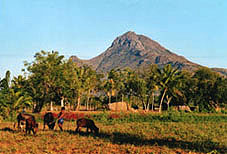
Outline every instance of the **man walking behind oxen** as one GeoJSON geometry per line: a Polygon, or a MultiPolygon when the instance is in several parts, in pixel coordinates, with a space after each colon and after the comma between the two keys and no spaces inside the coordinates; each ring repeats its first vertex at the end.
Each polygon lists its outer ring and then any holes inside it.
{"type": "Polygon", "coordinates": [[[58,115],[58,125],[61,131],[63,131],[63,127],[62,129],[63,125],[64,119],[63,120],[65,113],[65,107],[61,107],[61,111],[58,115]]]}

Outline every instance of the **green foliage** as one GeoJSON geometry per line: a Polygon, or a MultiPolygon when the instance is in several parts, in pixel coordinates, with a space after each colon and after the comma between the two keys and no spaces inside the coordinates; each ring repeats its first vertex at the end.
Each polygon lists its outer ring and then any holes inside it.
{"type": "Polygon", "coordinates": [[[226,81],[218,74],[212,71],[208,68],[199,68],[195,73],[193,77],[195,80],[195,86],[194,95],[195,99],[193,100],[194,104],[194,105],[199,106],[199,111],[202,112],[214,112],[216,107],[223,106],[221,105],[226,104],[226,100],[223,100],[223,97],[226,98],[225,94],[227,89],[225,83],[226,81]]]}
{"type": "Polygon", "coordinates": [[[174,112],[165,112],[161,114],[148,114],[132,113],[128,114],[124,113],[116,114],[104,112],[104,113],[92,115],[93,118],[101,123],[109,124],[110,125],[116,123],[120,123],[139,122],[152,122],[150,123],[159,122],[176,122],[195,123],[200,123],[213,122],[211,123],[220,122],[227,122],[227,116],[222,114],[201,114],[194,113],[174,112]]]}
{"type": "Polygon", "coordinates": [[[23,92],[23,87],[20,87],[16,88],[16,85],[20,85],[15,83],[11,85],[10,84],[10,72],[8,71],[7,70],[5,78],[1,80],[0,89],[0,116],[1,116],[5,119],[14,119],[18,111],[25,107],[30,107],[32,104],[31,99],[32,101],[32,98],[24,93],[23,92]]]}
{"type": "Polygon", "coordinates": [[[30,74],[28,80],[29,84],[28,91],[32,97],[34,102],[36,103],[35,112],[40,112],[44,104],[53,101],[58,103],[60,99],[63,94],[62,93],[62,88],[64,88],[64,78],[63,71],[64,69],[62,63],[63,65],[63,60],[64,56],[60,56],[59,57],[58,52],[53,52],[55,51],[49,52],[41,51],[40,53],[36,53],[35,57],[35,61],[32,63],[25,62],[25,67],[26,65],[28,73],[30,74]]]}
{"type": "Polygon", "coordinates": [[[162,67],[156,65],[152,65],[148,68],[143,70],[135,71],[128,69],[121,70],[119,69],[114,69],[108,72],[106,76],[97,72],[90,67],[85,65],[81,66],[77,66],[71,59],[65,61],[63,56],[55,51],[50,52],[42,51],[35,54],[35,59],[32,63],[25,62],[24,76],[20,75],[14,78],[10,82],[10,71],[6,72],[5,78],[1,79],[0,84],[0,114],[8,116],[7,113],[14,108],[16,113],[21,107],[25,106],[34,107],[33,112],[40,112],[44,106],[51,104],[59,105],[63,102],[68,103],[79,111],[81,104],[85,106],[86,110],[97,109],[104,109],[108,103],[115,102],[125,101],[130,105],[134,105],[147,111],[151,109],[154,110],[158,105],[160,113],[164,109],[169,110],[171,106],[186,105],[198,108],[198,112],[215,112],[215,108],[225,108],[227,103],[227,78],[223,77],[207,68],[200,68],[193,73],[176,69],[169,64],[162,67]],[[30,103],[26,105],[26,100],[30,100],[30,103]],[[13,94],[17,100],[14,101],[13,94]]]}
{"type": "MultiPolygon", "coordinates": [[[[163,102],[165,102],[169,108],[170,103],[173,98],[176,100],[175,98],[178,97],[179,93],[181,96],[180,90],[179,90],[182,85],[182,74],[178,69],[174,68],[169,64],[167,65],[166,65],[162,68],[158,68],[157,65],[151,65],[151,67],[141,76],[145,79],[146,83],[146,86],[147,90],[146,90],[147,102],[151,101],[152,100],[153,101],[152,108],[153,110],[154,100],[155,102],[154,93],[160,92],[158,93],[160,93],[159,98],[160,98],[159,103],[159,112],[163,111],[162,110],[163,102]]],[[[148,103],[147,103],[148,105],[150,104],[148,103]]]]}

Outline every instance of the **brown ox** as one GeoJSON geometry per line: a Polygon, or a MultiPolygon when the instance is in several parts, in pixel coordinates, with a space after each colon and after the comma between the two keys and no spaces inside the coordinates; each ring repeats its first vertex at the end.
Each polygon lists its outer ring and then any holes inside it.
{"type": "Polygon", "coordinates": [[[87,128],[87,133],[88,131],[89,128],[91,130],[89,131],[96,133],[94,134],[98,134],[99,130],[98,126],[97,128],[93,120],[88,119],[84,118],[80,118],[82,119],[78,119],[77,122],[77,127],[75,131],[78,132],[80,131],[80,127],[84,127],[87,128]]]}
{"type": "MultiPolygon", "coordinates": [[[[32,118],[31,119],[35,120],[35,117],[32,115],[25,113],[19,113],[17,117],[17,128],[21,130],[22,129],[24,128],[26,121],[26,119],[32,118]]],[[[15,122],[14,125],[14,129],[16,125],[16,124],[15,122]]]]}
{"type": "Polygon", "coordinates": [[[27,118],[29,119],[26,119],[26,125],[25,130],[26,128],[26,134],[30,134],[32,130],[33,134],[36,134],[38,130],[38,125],[35,120],[36,119],[31,118],[27,118]]]}

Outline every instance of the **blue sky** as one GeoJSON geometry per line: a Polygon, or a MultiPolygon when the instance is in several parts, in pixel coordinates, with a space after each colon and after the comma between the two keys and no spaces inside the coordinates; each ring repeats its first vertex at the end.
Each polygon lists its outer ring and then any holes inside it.
{"type": "Polygon", "coordinates": [[[24,68],[23,63],[25,60],[31,62],[35,53],[43,50],[47,51],[56,50],[67,58],[73,54],[83,59],[89,59],[96,56],[105,51],[116,37],[128,31],[133,31],[139,34],[143,34],[158,42],[163,46],[175,53],[181,55],[194,62],[209,67],[218,67],[227,68],[227,0],[144,0],[47,0],[0,0],[0,78],[4,77],[6,70],[10,70],[13,75],[21,74],[21,69],[24,68]]]}

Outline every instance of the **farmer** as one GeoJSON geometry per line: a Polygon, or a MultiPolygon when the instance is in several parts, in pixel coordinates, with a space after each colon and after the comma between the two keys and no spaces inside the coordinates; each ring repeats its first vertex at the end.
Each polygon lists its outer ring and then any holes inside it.
{"type": "Polygon", "coordinates": [[[57,118],[58,122],[58,125],[61,131],[63,131],[62,126],[63,126],[63,122],[64,122],[63,118],[65,114],[65,107],[63,107],[62,106],[61,111],[58,115],[58,120],[57,118]]]}

